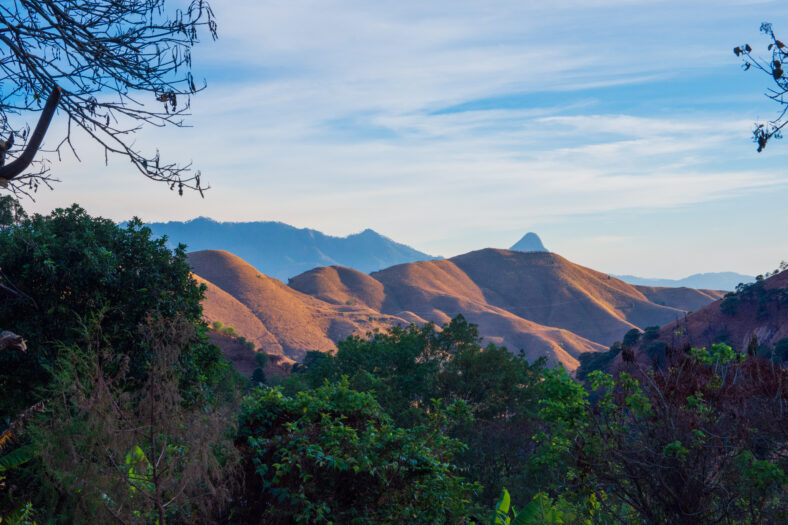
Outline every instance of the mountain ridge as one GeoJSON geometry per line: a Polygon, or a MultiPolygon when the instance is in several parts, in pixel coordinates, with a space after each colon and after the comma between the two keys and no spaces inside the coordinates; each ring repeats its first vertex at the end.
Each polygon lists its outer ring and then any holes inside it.
{"type": "Polygon", "coordinates": [[[327,235],[317,230],[306,228],[298,228],[278,221],[221,222],[205,217],[200,217],[188,221],[172,221],[146,224],[156,236],[167,236],[169,245],[186,244],[190,252],[209,250],[222,250],[235,254],[262,273],[285,282],[289,278],[316,267],[336,265],[352,267],[366,273],[401,263],[437,258],[395,241],[368,228],[360,232],[341,237],[327,235]]]}
{"type": "MultiPolygon", "coordinates": [[[[603,351],[631,328],[665,323],[683,317],[687,310],[676,307],[708,303],[720,295],[687,289],[668,292],[658,289],[641,290],[602,273],[575,264],[553,253],[484,249],[447,259],[403,263],[368,274],[341,265],[314,268],[290,279],[287,285],[256,270],[241,258],[227,252],[212,250],[190,253],[188,257],[194,273],[234,298],[252,315],[259,319],[264,332],[242,311],[237,323],[256,329],[252,334],[238,333],[248,339],[265,343],[270,332],[285,358],[300,360],[308,350],[331,351],[338,341],[352,334],[363,336],[369,332],[397,325],[433,323],[440,326],[460,313],[477,326],[485,341],[505,346],[512,351],[524,350],[529,361],[545,355],[551,363],[560,363],[570,370],[577,368],[580,354],[603,351]],[[661,299],[665,304],[655,304],[643,291],[661,299]]],[[[214,301],[223,295],[214,290],[205,301],[206,316],[232,326],[235,321],[231,311],[214,301]]]]}
{"type": "Polygon", "coordinates": [[[508,249],[512,251],[531,252],[548,252],[548,251],[543,244],[539,236],[533,232],[528,232],[516,243],[508,249]]]}
{"type": "Polygon", "coordinates": [[[694,274],[681,279],[649,278],[645,278],[632,275],[613,275],[613,276],[630,284],[641,286],[664,287],[685,287],[699,289],[705,289],[731,291],[735,289],[736,285],[740,283],[746,283],[754,281],[756,277],[734,272],[707,272],[694,274]]]}

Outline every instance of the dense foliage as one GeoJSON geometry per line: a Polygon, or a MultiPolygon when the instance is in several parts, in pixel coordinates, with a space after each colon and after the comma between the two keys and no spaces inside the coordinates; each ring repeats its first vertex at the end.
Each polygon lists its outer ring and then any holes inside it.
{"type": "Polygon", "coordinates": [[[458,455],[457,461],[473,480],[481,482],[484,488],[480,496],[483,503],[496,498],[505,484],[512,490],[527,490],[532,484],[528,461],[533,445],[532,440],[522,438],[535,432],[538,391],[545,360],[529,364],[522,354],[513,354],[505,348],[492,345],[483,348],[475,325],[470,324],[460,315],[439,330],[432,324],[402,328],[396,327],[385,333],[375,333],[368,338],[352,337],[340,342],[334,355],[310,355],[303,373],[295,375],[285,387],[291,390],[315,386],[347,377],[351,388],[373,393],[385,412],[400,425],[409,428],[428,420],[432,399],[440,399],[447,403],[462,400],[469,408],[474,420],[450,426],[449,433],[467,444],[466,450],[458,455]]]}
{"type": "MultiPolygon", "coordinates": [[[[78,342],[82,336],[81,327],[98,312],[102,312],[101,326],[103,335],[114,350],[130,357],[130,375],[140,377],[151,358],[150,347],[139,340],[138,326],[153,314],[166,319],[181,317],[192,323],[200,323],[202,290],[192,279],[183,248],[171,252],[164,239],[152,239],[150,231],[136,218],[123,228],[108,220],[91,217],[76,205],[67,209],[59,209],[46,216],[40,215],[21,219],[17,225],[0,230],[0,283],[5,286],[0,303],[0,327],[13,330],[27,341],[29,352],[0,354],[0,389],[7,394],[0,398],[0,419],[9,418],[40,399],[39,389],[46,386],[51,379],[50,369],[64,347],[78,342]]],[[[220,356],[206,345],[193,345],[181,357],[185,382],[194,383],[202,375],[210,375],[220,356]]]]}
{"type": "Polygon", "coordinates": [[[233,513],[244,523],[455,523],[462,517],[471,487],[461,479],[451,461],[454,454],[463,447],[461,443],[444,435],[442,431],[453,420],[461,418],[465,409],[462,403],[443,409],[435,406],[426,423],[406,430],[396,426],[371,395],[351,390],[346,380],[338,384],[324,386],[289,397],[277,389],[260,390],[249,396],[242,410],[239,437],[246,462],[246,488],[233,513]]]}
{"type": "Polygon", "coordinates": [[[579,497],[597,496],[610,520],[622,523],[784,523],[788,516],[786,439],[788,428],[783,412],[788,398],[788,371],[769,362],[734,352],[729,346],[720,344],[708,349],[692,349],[662,369],[640,369],[611,376],[598,371],[589,375],[597,398],[590,402],[588,391],[559,370],[546,375],[546,393],[540,413],[547,427],[537,438],[541,444],[537,460],[556,473],[549,486],[554,492],[579,497]]]}
{"type": "Polygon", "coordinates": [[[222,487],[229,475],[233,455],[230,429],[237,381],[230,365],[221,358],[220,349],[207,343],[201,312],[202,289],[192,280],[182,247],[172,252],[136,219],[123,229],[110,221],[91,217],[77,206],[44,216],[25,217],[11,200],[2,201],[4,227],[0,232],[0,326],[24,337],[27,346],[0,352],[0,438],[4,462],[0,509],[1,517],[32,502],[32,511],[50,521],[66,523],[117,520],[128,523],[151,521],[147,517],[188,516],[224,499],[222,487]]]}

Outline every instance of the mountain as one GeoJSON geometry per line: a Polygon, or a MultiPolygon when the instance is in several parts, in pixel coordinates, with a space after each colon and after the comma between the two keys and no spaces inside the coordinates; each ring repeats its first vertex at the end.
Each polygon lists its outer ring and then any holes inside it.
{"type": "MultiPolygon", "coordinates": [[[[439,326],[460,313],[477,326],[484,340],[516,351],[522,348],[530,361],[542,356],[571,370],[577,368],[581,354],[604,351],[632,328],[666,324],[685,316],[688,309],[703,306],[719,297],[719,293],[684,288],[676,290],[635,286],[571,262],[553,253],[484,249],[445,260],[421,261],[397,265],[369,274],[341,266],[318,267],[291,278],[288,285],[261,273],[240,258],[225,251],[209,250],[188,254],[193,272],[206,283],[205,317],[212,321],[221,321],[268,353],[298,361],[310,350],[331,351],[336,342],[352,334],[361,335],[400,324],[433,322],[439,326]]],[[[245,357],[247,369],[254,363],[250,356],[245,357]]]]}
{"type": "Polygon", "coordinates": [[[238,334],[258,344],[266,353],[283,355],[291,359],[301,360],[308,350],[328,351],[334,348],[336,341],[343,339],[354,333],[364,334],[369,331],[409,322],[403,319],[384,315],[363,306],[330,304],[289,287],[278,280],[262,274],[239,257],[224,251],[213,250],[189,253],[188,259],[194,274],[210,284],[204,305],[205,315],[208,320],[221,322],[236,329],[238,334]],[[244,307],[235,310],[223,308],[228,301],[225,295],[215,290],[210,293],[214,286],[233,298],[244,307]],[[250,322],[248,313],[260,321],[260,326],[250,322]],[[246,332],[248,326],[252,331],[246,332]]]}
{"type": "Polygon", "coordinates": [[[530,252],[547,252],[547,251],[538,235],[532,232],[529,232],[523,236],[520,240],[509,249],[513,251],[530,252]]]}
{"type": "Polygon", "coordinates": [[[434,257],[394,241],[369,229],[346,237],[332,237],[312,229],[299,229],[280,222],[219,222],[203,217],[185,222],[147,223],[155,236],[167,236],[169,243],[174,246],[180,243],[186,244],[190,251],[213,250],[225,250],[238,256],[264,274],[284,281],[293,276],[318,266],[342,265],[367,273],[401,263],[434,259],[434,257]]]}
{"type": "Polygon", "coordinates": [[[606,275],[572,263],[553,253],[484,249],[444,260],[418,262],[399,265],[366,275],[344,268],[318,268],[289,280],[291,287],[329,302],[362,304],[380,312],[402,318],[414,318],[441,324],[461,312],[469,321],[479,325],[480,334],[488,341],[516,350],[523,348],[530,359],[543,355],[572,369],[577,366],[577,358],[581,353],[605,349],[632,328],[664,324],[684,316],[688,306],[699,307],[715,300],[720,294],[686,289],[674,291],[655,288],[642,290],[606,275]],[[664,303],[658,305],[650,296],[664,303]]]}
{"type": "Polygon", "coordinates": [[[690,288],[732,291],[740,283],[748,283],[753,281],[756,277],[732,272],[718,272],[716,273],[704,273],[694,274],[686,278],[675,280],[669,279],[649,278],[645,278],[629,275],[620,275],[615,277],[633,285],[665,287],[686,287],[690,288]]]}
{"type": "Polygon", "coordinates": [[[655,304],[672,306],[676,308],[690,312],[697,310],[724,296],[725,292],[718,290],[708,290],[683,287],[674,288],[670,287],[665,287],[643,286],[635,285],[634,287],[655,304]]]}

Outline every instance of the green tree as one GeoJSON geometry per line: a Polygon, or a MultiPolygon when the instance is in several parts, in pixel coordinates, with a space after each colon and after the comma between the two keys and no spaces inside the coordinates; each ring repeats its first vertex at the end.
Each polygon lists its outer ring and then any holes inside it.
{"type": "Polygon", "coordinates": [[[346,380],[336,384],[330,384],[289,397],[277,389],[259,390],[247,399],[242,411],[239,444],[244,454],[246,475],[243,495],[236,498],[238,505],[233,508],[234,518],[246,523],[351,523],[366,524],[389,523],[457,523],[463,515],[472,486],[463,481],[452,461],[454,454],[463,447],[460,442],[444,435],[443,430],[454,419],[468,416],[462,403],[443,408],[435,406],[425,424],[407,430],[396,426],[371,395],[353,391],[346,380]]]}
{"type": "Polygon", "coordinates": [[[399,426],[410,427],[427,421],[432,399],[440,399],[445,403],[461,401],[467,404],[474,420],[453,426],[446,431],[467,445],[466,451],[458,454],[457,461],[473,480],[481,482],[484,488],[478,499],[485,507],[497,496],[504,485],[519,496],[530,497],[537,489],[527,461],[534,448],[531,437],[538,427],[537,406],[544,360],[529,364],[523,353],[513,354],[505,348],[492,345],[482,347],[476,326],[467,322],[461,314],[444,325],[439,332],[431,323],[421,327],[394,328],[385,333],[376,333],[367,338],[353,337],[339,343],[335,355],[316,354],[302,374],[295,374],[288,385],[291,392],[347,377],[351,388],[373,394],[384,410],[399,426]]]}
{"type": "MultiPolygon", "coordinates": [[[[151,357],[149,346],[139,343],[138,327],[150,314],[171,320],[180,315],[204,332],[201,319],[202,288],[192,279],[183,246],[171,252],[164,239],[153,239],[149,230],[137,218],[122,228],[108,220],[91,217],[76,205],[67,209],[58,209],[48,216],[36,215],[0,232],[0,326],[12,329],[27,341],[28,352],[2,352],[0,360],[0,419],[13,418],[17,413],[40,400],[40,391],[51,379],[51,368],[63,347],[80,341],[80,326],[98,311],[104,311],[103,332],[109,344],[118,352],[130,357],[130,376],[142,377],[151,357]]],[[[182,388],[196,387],[203,378],[210,378],[215,367],[220,366],[221,356],[205,343],[188,348],[180,358],[183,365],[182,388]]]]}

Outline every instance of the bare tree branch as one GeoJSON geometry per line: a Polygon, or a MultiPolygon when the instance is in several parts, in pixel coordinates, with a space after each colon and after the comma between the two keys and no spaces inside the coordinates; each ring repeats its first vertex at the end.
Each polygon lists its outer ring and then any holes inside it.
{"type": "Polygon", "coordinates": [[[0,3],[0,135],[13,137],[6,143],[8,156],[17,159],[0,172],[0,178],[8,180],[11,191],[28,195],[56,180],[50,177],[46,157],[27,165],[23,162],[40,147],[42,137],[37,132],[47,116],[51,94],[36,130],[28,140],[26,124],[15,124],[11,122],[41,110],[42,95],[59,89],[61,98],[57,106],[69,119],[63,136],[57,137],[55,149],[48,151],[59,155],[63,146],[76,154],[72,133],[82,131],[102,148],[107,156],[125,157],[147,178],[165,183],[182,194],[184,189],[205,190],[199,172],[192,171],[190,165],[162,160],[158,150],[144,153],[135,143],[136,132],[146,127],[183,126],[190,104],[190,97],[204,88],[206,84],[197,85],[191,71],[191,48],[199,42],[198,31],[204,28],[216,39],[216,25],[211,8],[206,0],[190,0],[184,9],[166,10],[164,0],[17,0],[0,3]],[[10,176],[12,166],[20,171],[10,176]]]}

